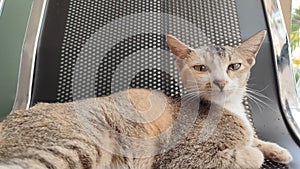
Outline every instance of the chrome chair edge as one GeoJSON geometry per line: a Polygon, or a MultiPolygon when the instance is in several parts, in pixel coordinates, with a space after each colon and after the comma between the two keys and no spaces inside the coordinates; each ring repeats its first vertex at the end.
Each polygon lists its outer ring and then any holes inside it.
{"type": "Polygon", "coordinates": [[[40,34],[42,27],[46,8],[48,0],[33,0],[33,1],[29,18],[24,40],[23,45],[21,56],[21,60],[19,72],[19,76],[18,80],[17,89],[15,101],[13,106],[13,110],[28,109],[30,104],[31,96],[31,92],[34,72],[34,68],[36,55],[40,34]]]}
{"type": "Polygon", "coordinates": [[[276,75],[278,86],[279,94],[279,98],[282,110],[287,123],[296,138],[296,142],[300,145],[300,108],[298,100],[296,85],[294,77],[294,69],[292,60],[291,53],[288,36],[283,17],[279,0],[263,0],[265,11],[270,32],[271,39],[273,48],[273,55],[276,68],[276,75]]]}

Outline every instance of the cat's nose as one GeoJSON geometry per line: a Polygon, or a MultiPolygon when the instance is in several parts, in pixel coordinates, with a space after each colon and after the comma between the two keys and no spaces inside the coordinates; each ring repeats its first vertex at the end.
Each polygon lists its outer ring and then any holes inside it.
{"type": "Polygon", "coordinates": [[[222,92],[225,86],[228,82],[229,81],[223,80],[214,80],[213,83],[219,87],[222,92]]]}

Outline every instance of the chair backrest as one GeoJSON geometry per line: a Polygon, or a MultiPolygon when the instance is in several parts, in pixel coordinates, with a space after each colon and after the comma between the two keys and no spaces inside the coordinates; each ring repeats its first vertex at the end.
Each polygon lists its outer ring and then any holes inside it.
{"type": "Polygon", "coordinates": [[[208,44],[235,45],[239,44],[241,40],[235,1],[154,1],[141,1],[137,0],[129,1],[75,1],[69,0],[67,18],[63,18],[67,24],[62,29],[53,27],[49,30],[47,23],[51,21],[52,15],[46,18],[44,30],[49,32],[43,33],[41,43],[46,43],[40,46],[37,60],[33,93],[31,104],[42,101],[55,101],[64,102],[89,97],[106,95],[130,87],[138,87],[155,89],[164,91],[168,95],[179,96],[182,86],[165,41],[165,34],[171,34],[177,37],[192,47],[197,47],[208,44]],[[57,34],[63,34],[59,47],[55,44],[58,40],[53,40],[57,34]],[[52,71],[53,67],[57,70],[52,71]],[[57,51],[55,55],[53,50],[57,51]]]}

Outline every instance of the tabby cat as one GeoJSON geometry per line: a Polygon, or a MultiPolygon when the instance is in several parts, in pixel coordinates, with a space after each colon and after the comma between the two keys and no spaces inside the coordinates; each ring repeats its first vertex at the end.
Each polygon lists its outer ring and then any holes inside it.
{"type": "Polygon", "coordinates": [[[1,124],[0,153],[0,169],[100,169],[104,168],[123,169],[159,168],[240,169],[255,169],[260,167],[264,161],[264,157],[281,163],[289,163],[292,159],[290,153],[276,144],[263,141],[254,137],[254,132],[245,116],[242,100],[246,93],[247,80],[250,74],[250,68],[255,64],[255,57],[265,37],[266,31],[261,31],[237,47],[207,46],[196,49],[192,49],[172,36],[167,35],[167,42],[172,52],[186,90],[181,99],[169,97],[158,91],[142,89],[130,89],[103,97],[93,98],[66,103],[40,103],[27,110],[13,111],[1,124]]]}

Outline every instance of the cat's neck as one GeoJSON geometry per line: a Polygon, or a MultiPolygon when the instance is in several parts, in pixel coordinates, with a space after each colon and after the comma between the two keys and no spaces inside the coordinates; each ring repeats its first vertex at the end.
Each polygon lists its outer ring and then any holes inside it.
{"type": "Polygon", "coordinates": [[[216,98],[217,99],[212,99],[211,102],[216,104],[223,108],[228,110],[233,113],[242,117],[245,117],[245,109],[242,103],[245,93],[243,92],[238,92],[240,93],[236,93],[233,95],[224,99],[216,98]]]}
{"type": "Polygon", "coordinates": [[[226,102],[225,101],[224,108],[240,116],[244,117],[245,115],[245,109],[242,103],[243,97],[245,96],[241,95],[239,96],[235,96],[230,100],[226,102]]]}
{"type": "Polygon", "coordinates": [[[232,114],[233,113],[241,118],[248,127],[251,133],[251,135],[254,135],[254,131],[246,115],[244,106],[242,102],[243,102],[243,99],[246,93],[241,91],[242,92],[236,93],[224,101],[223,102],[219,100],[215,101],[211,101],[216,104],[217,104],[225,109],[229,110],[232,114]]]}
{"type": "MultiPolygon", "coordinates": [[[[254,136],[254,132],[255,133],[246,115],[244,106],[242,102],[243,102],[243,99],[246,93],[244,92],[239,92],[241,93],[236,93],[231,97],[226,100],[224,101],[226,102],[221,102],[217,103],[215,102],[213,103],[217,104],[225,109],[229,110],[232,114],[233,113],[241,118],[248,127],[249,131],[250,131],[250,135],[254,136]]],[[[252,140],[251,141],[252,143],[252,140]]]]}

